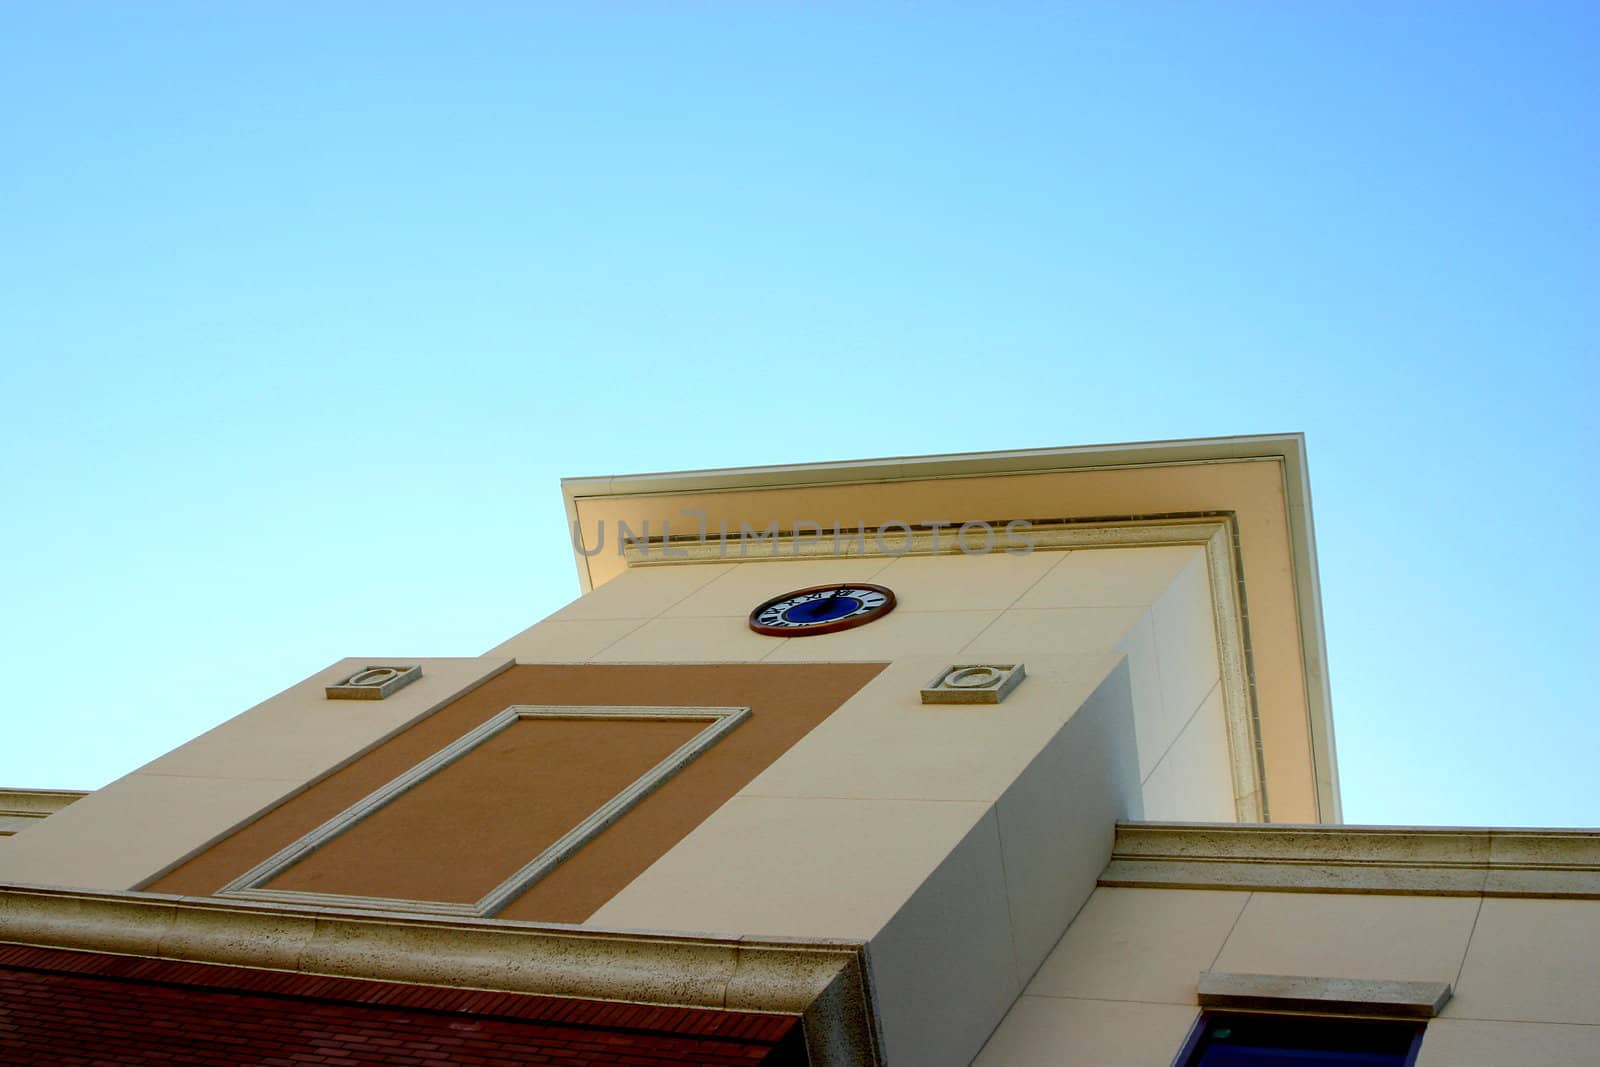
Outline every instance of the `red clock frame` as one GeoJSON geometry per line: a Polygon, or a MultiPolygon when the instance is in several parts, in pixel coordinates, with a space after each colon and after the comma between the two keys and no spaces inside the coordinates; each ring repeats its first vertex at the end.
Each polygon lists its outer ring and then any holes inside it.
{"type": "Polygon", "coordinates": [[[770,598],[757,605],[749,614],[749,626],[752,631],[768,636],[787,637],[814,636],[844,631],[868,624],[887,615],[895,608],[897,601],[894,592],[887,587],[870,583],[836,582],[793,590],[770,598]],[[775,605],[802,595],[837,590],[854,590],[876,592],[885,598],[884,604],[865,612],[859,612],[843,618],[810,624],[783,626],[769,626],[757,622],[759,615],[775,605]]]}

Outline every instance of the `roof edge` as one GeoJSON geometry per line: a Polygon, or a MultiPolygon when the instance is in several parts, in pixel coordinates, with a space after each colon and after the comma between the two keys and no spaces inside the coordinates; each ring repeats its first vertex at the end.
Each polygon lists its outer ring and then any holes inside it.
{"type": "Polygon", "coordinates": [[[1039,472],[1094,468],[1209,462],[1304,455],[1304,434],[1288,433],[1012,450],[893,457],[825,462],[562,478],[561,485],[567,502],[591,497],[787,487],[804,485],[859,484],[940,477],[1039,472]]]}

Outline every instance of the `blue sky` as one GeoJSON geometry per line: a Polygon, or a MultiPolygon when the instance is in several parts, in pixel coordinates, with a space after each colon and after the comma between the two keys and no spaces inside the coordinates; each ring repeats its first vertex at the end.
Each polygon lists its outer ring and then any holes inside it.
{"type": "Polygon", "coordinates": [[[344,655],[476,655],[577,594],[556,483],[576,475],[1301,430],[1308,438],[1346,815],[1351,821],[1598,826],[1595,407],[1600,343],[1600,10],[1589,4],[610,5],[6,4],[0,14],[0,668],[0,786],[95,788],[344,655]]]}

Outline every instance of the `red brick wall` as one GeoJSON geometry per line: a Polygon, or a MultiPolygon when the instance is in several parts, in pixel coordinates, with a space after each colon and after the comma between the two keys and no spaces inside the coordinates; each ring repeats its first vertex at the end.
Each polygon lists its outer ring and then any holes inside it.
{"type": "Polygon", "coordinates": [[[561,1065],[568,1067],[687,1067],[801,1067],[805,1061],[797,1018],[697,1009],[669,1008],[359,980],[16,946],[0,946],[0,1064],[10,1067],[29,1065],[203,1065],[207,1067],[368,1067],[407,1067],[561,1065]]]}

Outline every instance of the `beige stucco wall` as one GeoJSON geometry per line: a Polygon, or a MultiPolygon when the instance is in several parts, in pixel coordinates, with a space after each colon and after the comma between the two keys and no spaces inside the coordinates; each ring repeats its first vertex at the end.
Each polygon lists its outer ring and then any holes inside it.
{"type": "MultiPolygon", "coordinates": [[[[424,677],[382,701],[328,701],[322,687],[377,658],[345,659],[100,790],[8,842],[0,861],[0,880],[108,889],[134,889],[518,659],[523,662],[891,661],[891,678],[768,771],[748,795],[791,798],[798,792],[857,799],[864,781],[890,799],[918,799],[931,788],[973,804],[991,804],[1124,654],[1129,657],[1142,780],[1151,778],[1152,817],[1173,817],[1175,798],[1206,793],[1205,783],[1169,781],[1163,756],[1192,749],[1199,699],[1215,688],[1216,666],[1206,621],[1201,549],[1186,547],[828,561],[721,563],[635,568],[478,659],[419,659],[424,677]],[[744,619],[754,602],[784,590],[831,579],[888,581],[902,598],[897,612],[873,625],[843,634],[805,639],[769,639],[749,632],[744,619]],[[991,728],[976,712],[922,709],[915,691],[940,668],[959,657],[1025,660],[1032,676],[991,728]],[[1201,653],[1190,662],[1183,653],[1197,637],[1201,653]]],[[[1165,760],[1168,767],[1205,765],[1186,758],[1165,760]]]]}
{"type": "MultiPolygon", "coordinates": [[[[919,705],[915,691],[943,666],[956,661],[1026,662],[1031,679],[1017,695],[1025,702],[1047,699],[1043,690],[1065,684],[1079,699],[1105,676],[1104,655],[1129,658],[1145,818],[1226,821],[1234,818],[1211,600],[1203,548],[1180,546],[1057,551],[827,560],[719,562],[633,568],[489,652],[524,662],[721,662],[888,661],[897,665],[891,676],[875,683],[761,780],[762,789],[792,781],[812,784],[825,795],[849,795],[851,778],[889,783],[895,762],[920,761],[941,744],[981,743],[991,783],[985,793],[966,797],[989,801],[1041,744],[1044,735],[1024,737],[1011,749],[999,749],[987,728],[959,742],[927,730],[942,715],[957,723],[972,723],[973,712],[937,712],[919,705]],[[751,633],[747,613],[759,601],[788,590],[831,581],[873,581],[894,588],[900,603],[890,616],[863,628],[829,636],[781,639],[751,633]],[[897,707],[900,719],[862,718],[858,708],[897,707]]],[[[923,771],[950,787],[946,769],[934,762],[923,771]]],[[[1070,708],[1051,721],[1057,729],[1070,708]]]]}
{"type": "Polygon", "coordinates": [[[342,660],[82,799],[12,839],[0,853],[0,881],[117,890],[137,887],[511,664],[507,656],[475,658],[354,658],[342,660]],[[345,678],[369,663],[411,662],[422,666],[422,677],[382,701],[326,700],[323,687],[345,678]]]}
{"type": "Polygon", "coordinates": [[[1316,893],[1215,891],[1099,887],[1093,894],[975,1061],[978,1067],[1157,1067],[1171,1063],[1197,1015],[1196,980],[1202,971],[1447,982],[1456,993],[1426,1031],[1418,1067],[1567,1067],[1600,1062],[1600,901],[1316,893]]]}
{"type": "Polygon", "coordinates": [[[835,560],[723,561],[634,567],[491,652],[525,662],[887,661],[885,670],[588,920],[597,927],[808,937],[854,937],[868,940],[890,1062],[933,1067],[968,1063],[1092,887],[1105,859],[1115,818],[1233,819],[1232,779],[1222,722],[1214,617],[1204,548],[1175,546],[835,560]],[[834,581],[872,581],[896,591],[896,611],[868,626],[833,635],[783,639],[752,634],[746,616],[758,602],[787,590],[834,581]],[[918,690],[951,662],[1025,662],[1028,679],[999,706],[926,706],[918,690]]]}
{"type": "Polygon", "coordinates": [[[512,663],[886,662],[884,670],[590,917],[588,927],[866,940],[891,1063],[958,1067],[972,1059],[1094,885],[1118,818],[1232,818],[1227,742],[1217,743],[1219,668],[1204,548],[1175,546],[837,560],[714,562],[634,567],[476,660],[421,660],[424,678],[383,701],[326,701],[321,687],[369,661],[343,661],[78,803],[0,853],[0,880],[111,889],[139,886],[512,663]],[[900,603],[887,618],[841,634],[781,640],[751,633],[747,613],[763,599],[797,587],[855,579],[893,587],[900,603]],[[1028,679],[999,706],[926,706],[918,690],[953,662],[1023,662],[1028,679]]]}

